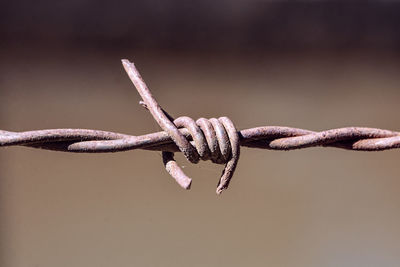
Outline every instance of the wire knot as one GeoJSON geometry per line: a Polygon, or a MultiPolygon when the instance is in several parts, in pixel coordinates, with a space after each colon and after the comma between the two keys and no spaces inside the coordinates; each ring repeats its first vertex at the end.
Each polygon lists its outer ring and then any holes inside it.
{"type": "MultiPolygon", "coordinates": [[[[189,117],[183,116],[172,121],[176,128],[186,128],[190,134],[191,140],[182,146],[176,143],[178,147],[189,161],[196,164],[201,160],[210,160],[214,163],[219,164],[226,164],[217,188],[217,193],[220,194],[223,190],[227,188],[235,170],[239,158],[240,150],[239,135],[233,123],[229,118],[225,117],[207,119],[201,118],[196,121],[189,117]]],[[[163,152],[163,160],[167,170],[183,188],[189,189],[191,184],[191,179],[185,175],[179,166],[174,160],[172,152],[163,152]]],[[[182,134],[178,131],[181,136],[182,134]]],[[[167,114],[169,118],[171,117],[167,114]]]]}
{"type": "Polygon", "coordinates": [[[192,140],[188,143],[192,148],[190,150],[191,156],[186,158],[193,163],[197,163],[201,160],[205,161],[210,159],[213,163],[220,164],[227,163],[232,157],[232,144],[233,140],[237,135],[237,131],[232,121],[226,117],[220,117],[219,119],[213,118],[209,119],[201,118],[196,121],[189,117],[184,116],[176,119],[173,122],[177,128],[186,128],[189,132],[192,140]]]}
{"type": "MultiPolygon", "coordinates": [[[[125,58],[122,63],[127,73],[143,100],[139,103],[146,108],[151,114],[160,127],[165,131],[188,160],[193,163],[198,163],[200,159],[205,160],[210,159],[212,162],[220,164],[226,163],[216,190],[217,194],[221,194],[228,186],[236,168],[240,153],[240,142],[238,133],[234,125],[230,119],[225,117],[207,119],[201,118],[196,121],[188,117],[180,117],[174,120],[166,111],[162,109],[153,96],[134,65],[125,58]],[[191,136],[193,144],[180,132],[178,128],[186,128],[189,132],[191,136]]],[[[192,180],[181,169],[174,159],[174,152],[162,151],[164,166],[169,173],[184,189],[190,189],[192,180]]]]}

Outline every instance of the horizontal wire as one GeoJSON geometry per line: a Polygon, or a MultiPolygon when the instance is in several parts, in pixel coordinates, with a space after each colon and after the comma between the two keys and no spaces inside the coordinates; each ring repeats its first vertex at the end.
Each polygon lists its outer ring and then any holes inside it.
{"type": "Polygon", "coordinates": [[[253,148],[276,150],[290,150],[321,146],[363,151],[377,151],[400,148],[400,132],[374,128],[358,127],[348,127],[317,132],[303,129],[278,126],[264,126],[237,131],[233,123],[229,118],[225,117],[207,119],[201,118],[196,121],[188,117],[180,117],[174,120],[156,101],[133,63],[126,60],[121,61],[127,73],[143,100],[139,103],[146,108],[164,131],[138,136],[99,130],[81,129],[55,129],[19,132],[13,132],[0,130],[0,147],[13,146],[24,146],[49,150],[80,153],[94,153],[117,152],[138,149],[162,151],[164,165],[169,174],[185,189],[189,189],[192,181],[174,160],[174,152],[182,152],[190,162],[196,163],[200,160],[209,160],[218,164],[226,164],[217,186],[217,194],[221,194],[228,186],[238,163],[241,146],[253,148]]]}
{"type": "MultiPolygon", "coordinates": [[[[99,130],[79,129],[51,129],[45,130],[19,132],[12,132],[0,130],[0,147],[11,146],[25,146],[44,149],[68,152],[87,153],[96,153],[115,152],[139,149],[173,152],[180,150],[166,132],[159,132],[138,136],[99,130]]],[[[264,126],[238,131],[240,145],[246,147],[267,149],[274,150],[290,150],[318,146],[335,147],[353,150],[370,151],[377,151],[389,149],[400,148],[400,133],[398,132],[374,128],[358,127],[350,127],[327,130],[328,131],[317,132],[296,128],[277,126],[264,126]]],[[[192,139],[188,130],[184,128],[178,130],[193,143],[192,139]]]]}

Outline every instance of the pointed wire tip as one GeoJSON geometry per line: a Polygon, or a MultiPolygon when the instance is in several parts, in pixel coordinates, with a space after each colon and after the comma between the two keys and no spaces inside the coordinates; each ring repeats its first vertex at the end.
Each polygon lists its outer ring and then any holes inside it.
{"type": "Polygon", "coordinates": [[[186,185],[182,185],[182,187],[186,190],[190,190],[191,188],[192,181],[190,178],[190,180],[186,185]]]}
{"type": "Polygon", "coordinates": [[[131,64],[131,62],[127,59],[121,59],[121,62],[124,64],[131,64]]]}
{"type": "Polygon", "coordinates": [[[191,189],[192,179],[188,177],[183,178],[185,179],[180,178],[182,179],[176,179],[176,181],[182,188],[186,190],[190,190],[191,189]]]}
{"type": "Polygon", "coordinates": [[[125,69],[130,68],[131,66],[135,66],[133,65],[135,64],[127,59],[121,59],[121,61],[125,69]]]}
{"type": "Polygon", "coordinates": [[[223,191],[225,191],[226,188],[222,187],[217,187],[216,192],[217,195],[221,195],[223,191]]]}

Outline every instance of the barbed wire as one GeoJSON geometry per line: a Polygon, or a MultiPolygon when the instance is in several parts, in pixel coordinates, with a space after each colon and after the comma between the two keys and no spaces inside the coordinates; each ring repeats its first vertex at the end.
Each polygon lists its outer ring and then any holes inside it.
{"type": "Polygon", "coordinates": [[[276,150],[289,150],[320,146],[362,151],[377,151],[400,148],[400,132],[374,128],[358,127],[347,127],[318,132],[296,128],[277,126],[268,126],[246,129],[238,131],[231,120],[225,117],[207,119],[201,118],[195,121],[188,117],[181,117],[174,119],[160,106],[152,95],[133,63],[122,59],[122,64],[143,100],[139,103],[148,110],[156,121],[164,131],[138,136],[98,130],[82,129],[55,129],[19,132],[13,132],[0,130],[0,147],[13,146],[24,146],[49,150],[82,153],[95,153],[116,152],[139,149],[162,151],[163,162],[168,173],[185,189],[189,189],[192,181],[182,170],[174,159],[174,153],[180,151],[191,163],[197,163],[201,160],[209,160],[217,164],[226,164],[215,192],[220,195],[228,187],[237,165],[239,158],[241,146],[253,148],[276,150]]]}

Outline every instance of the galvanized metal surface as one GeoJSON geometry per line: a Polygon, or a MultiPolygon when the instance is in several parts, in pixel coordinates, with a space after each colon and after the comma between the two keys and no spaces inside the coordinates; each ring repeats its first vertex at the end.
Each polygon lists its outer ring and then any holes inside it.
{"type": "Polygon", "coordinates": [[[376,151],[400,148],[400,132],[372,128],[358,127],[349,127],[317,132],[296,128],[277,126],[265,126],[238,131],[231,120],[225,117],[207,119],[201,118],[195,121],[188,117],[181,117],[174,119],[158,104],[133,64],[127,60],[122,60],[123,66],[143,99],[140,103],[149,110],[153,117],[164,131],[138,136],[97,130],[77,129],[56,129],[20,132],[12,132],[0,130],[0,146],[25,146],[50,150],[69,152],[88,153],[118,152],[136,149],[157,150],[163,152],[163,161],[166,169],[183,188],[190,189],[191,179],[186,175],[175,161],[173,153],[181,151],[190,162],[196,163],[200,160],[210,160],[214,163],[226,165],[217,187],[217,195],[228,187],[237,165],[240,153],[240,146],[276,150],[290,150],[318,146],[339,148],[364,151],[376,151]]]}

